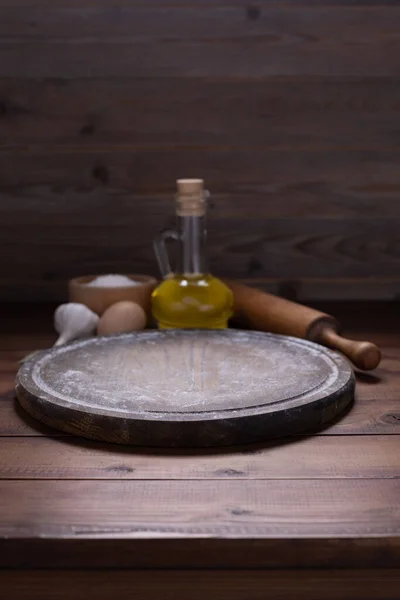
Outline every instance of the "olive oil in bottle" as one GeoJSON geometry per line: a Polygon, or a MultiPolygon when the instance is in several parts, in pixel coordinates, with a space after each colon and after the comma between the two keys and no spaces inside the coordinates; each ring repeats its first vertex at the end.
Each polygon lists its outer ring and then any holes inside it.
{"type": "Polygon", "coordinates": [[[204,191],[204,182],[200,179],[179,179],[177,183],[176,209],[177,229],[162,232],[154,241],[154,249],[163,280],[152,294],[152,311],[159,328],[198,328],[219,329],[226,328],[233,311],[233,295],[229,288],[220,280],[208,272],[205,254],[206,231],[205,222],[208,192],[204,191]],[[167,239],[175,239],[179,244],[177,272],[171,271],[165,243],[167,239]]]}

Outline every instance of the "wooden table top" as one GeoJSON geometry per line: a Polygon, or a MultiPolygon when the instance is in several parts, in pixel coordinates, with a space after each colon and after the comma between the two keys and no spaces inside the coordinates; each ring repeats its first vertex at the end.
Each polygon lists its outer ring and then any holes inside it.
{"type": "Polygon", "coordinates": [[[133,586],[150,597],[176,598],[171,591],[178,572],[182,598],[214,597],[248,600],[265,597],[261,592],[267,584],[274,600],[289,597],[295,588],[297,599],[326,598],[400,598],[400,534],[400,312],[396,306],[344,304],[320,307],[339,316],[347,335],[379,343],[383,352],[382,366],[373,373],[357,373],[356,404],[344,418],[316,435],[239,448],[201,451],[169,451],[123,447],[87,441],[50,429],[30,419],[15,402],[13,387],[18,361],[31,350],[48,347],[55,341],[50,307],[19,305],[3,307],[0,328],[0,555],[0,587],[14,592],[13,598],[64,598],[63,589],[70,584],[73,572],[78,586],[74,598],[89,598],[88,591],[97,586],[96,598],[107,598],[107,591],[119,589],[119,598],[128,598],[133,586]],[[58,585],[58,596],[51,595],[52,585],[58,585]],[[147,569],[157,570],[157,579],[147,569]]]}

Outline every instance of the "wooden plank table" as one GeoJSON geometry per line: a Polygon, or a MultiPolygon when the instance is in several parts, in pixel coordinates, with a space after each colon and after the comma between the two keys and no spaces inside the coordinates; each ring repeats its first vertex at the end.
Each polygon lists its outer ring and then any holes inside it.
{"type": "Polygon", "coordinates": [[[27,416],[16,404],[12,387],[19,360],[30,351],[50,346],[55,340],[51,322],[51,307],[30,305],[2,306],[0,329],[0,585],[1,598],[39,600],[130,598],[260,600],[264,598],[305,600],[382,599],[400,600],[400,311],[397,306],[347,304],[318,307],[338,315],[349,335],[381,344],[384,357],[380,368],[372,373],[357,373],[357,395],[355,405],[343,419],[314,436],[303,436],[262,445],[203,451],[168,451],[122,447],[86,441],[44,427],[27,416]]]}

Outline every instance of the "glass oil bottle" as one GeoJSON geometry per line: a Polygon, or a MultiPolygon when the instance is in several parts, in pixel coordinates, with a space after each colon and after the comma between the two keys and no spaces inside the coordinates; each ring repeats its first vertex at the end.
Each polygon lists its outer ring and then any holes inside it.
{"type": "Polygon", "coordinates": [[[178,179],[177,184],[176,209],[177,230],[168,230],[161,232],[154,241],[154,249],[163,280],[152,294],[152,311],[159,328],[163,329],[178,328],[193,328],[222,329],[228,327],[228,321],[233,312],[233,293],[221,280],[210,274],[207,267],[205,254],[206,230],[205,223],[208,192],[204,190],[204,183],[202,179],[178,179]],[[179,245],[177,271],[172,272],[166,248],[167,239],[174,239],[179,245]]]}

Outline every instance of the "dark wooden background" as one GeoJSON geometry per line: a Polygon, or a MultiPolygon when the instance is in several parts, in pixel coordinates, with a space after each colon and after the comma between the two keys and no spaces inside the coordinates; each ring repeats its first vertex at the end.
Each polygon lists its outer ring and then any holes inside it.
{"type": "Polygon", "coordinates": [[[76,274],[123,271],[157,273],[150,238],[170,221],[175,177],[203,177],[214,196],[209,225],[211,265],[217,274],[243,279],[299,299],[350,298],[393,299],[400,296],[400,11],[399,0],[262,0],[252,3],[234,0],[0,0],[0,300],[59,300],[65,298],[67,278],[76,274]]]}

